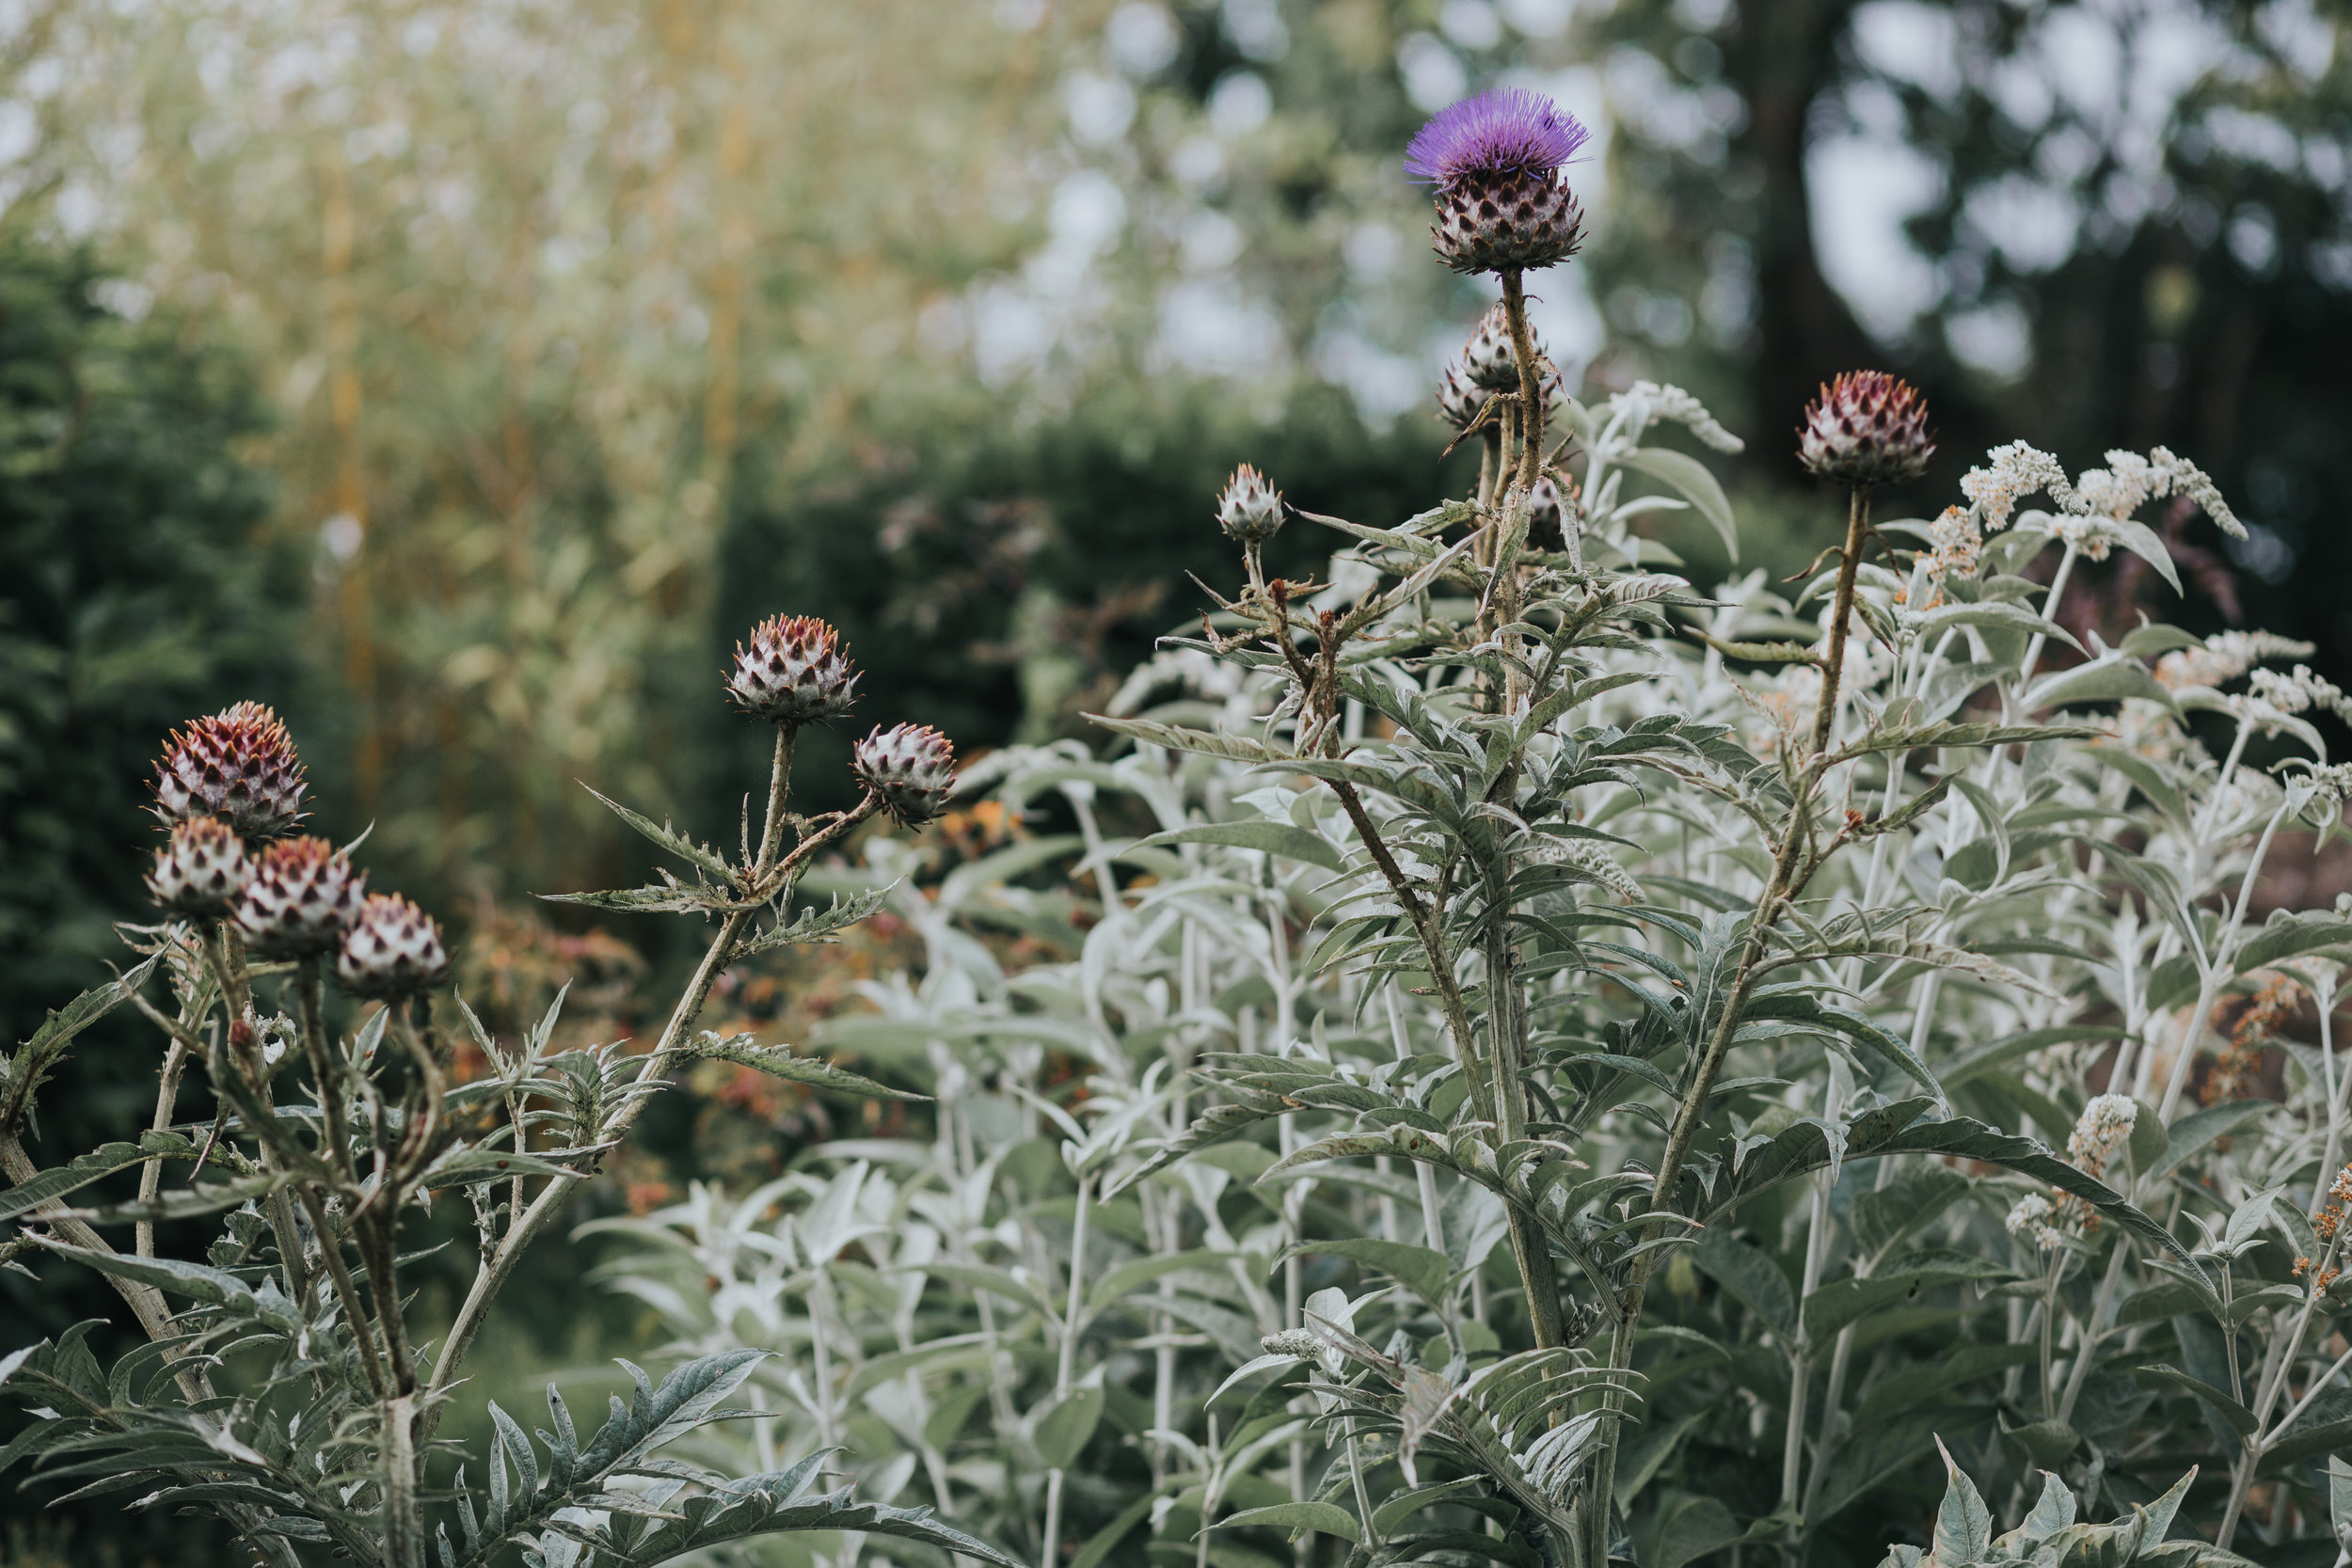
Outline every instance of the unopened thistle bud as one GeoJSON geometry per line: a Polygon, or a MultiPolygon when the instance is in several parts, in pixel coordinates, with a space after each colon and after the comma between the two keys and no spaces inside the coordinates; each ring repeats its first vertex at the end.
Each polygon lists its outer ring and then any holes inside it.
{"type": "Polygon", "coordinates": [[[258,860],[236,911],[237,928],[257,954],[269,958],[295,958],[334,951],[344,930],[359,913],[366,877],[323,838],[306,836],[270,844],[258,860]]]}
{"type": "Polygon", "coordinates": [[[1448,362],[1441,372],[1435,394],[1440,418],[1454,431],[1465,430],[1476,420],[1487,402],[1488,394],[1477,385],[1461,359],[1448,362]]]}
{"type": "Polygon", "coordinates": [[[1548,267],[1572,256],[1581,243],[1581,214],[1559,171],[1590,136],[1585,127],[1540,94],[1519,89],[1495,89],[1453,104],[1427,122],[1407,148],[1406,173],[1434,186],[1438,220],[1432,230],[1438,253],[1454,270],[1469,273],[1548,267]]]}
{"type": "Polygon", "coordinates": [[[1911,386],[1881,371],[1842,372],[1808,406],[1800,436],[1800,455],[1805,467],[1814,473],[1851,486],[1898,483],[1915,478],[1924,471],[1936,448],[1927,428],[1928,412],[1923,397],[1911,386]]]}
{"type": "Polygon", "coordinates": [[[306,786],[302,764],[285,727],[268,706],[246,701],[207,718],[194,720],[171,735],[156,766],[156,816],[168,824],[204,816],[216,818],[248,840],[261,841],[289,833],[303,816],[298,808],[306,786]]]}
{"type": "Polygon", "coordinates": [[[1284,522],[1282,499],[1262,474],[1248,464],[1238,466],[1223,491],[1218,502],[1217,520],[1225,535],[1240,543],[1262,543],[1274,537],[1284,522]]]}
{"type": "Polygon", "coordinates": [[[368,895],[351,925],[342,932],[336,965],[337,977],[345,990],[363,997],[391,999],[414,995],[440,984],[449,967],[438,924],[407,899],[392,894],[368,895]]]}
{"type": "Polygon", "coordinates": [[[860,782],[876,795],[894,818],[908,826],[919,826],[940,814],[955,784],[955,756],[952,743],[935,728],[902,723],[886,732],[878,728],[854,747],[853,769],[860,782]]]}
{"type": "Polygon", "coordinates": [[[1528,494],[1527,507],[1529,518],[1528,542],[1534,548],[1549,551],[1565,551],[1568,548],[1562,499],[1557,483],[1549,474],[1538,479],[1528,494]]]}
{"type": "Polygon", "coordinates": [[[240,898],[252,869],[243,841],[232,828],[214,817],[198,816],[175,823],[167,845],[158,852],[145,883],[157,904],[175,914],[214,917],[227,912],[240,898]]]}
{"type": "Polygon", "coordinates": [[[745,713],[792,726],[829,721],[848,712],[854,701],[854,689],[860,676],[842,651],[836,630],[817,618],[775,616],[753,627],[747,644],[739,641],[725,689],[731,701],[745,713]]]}

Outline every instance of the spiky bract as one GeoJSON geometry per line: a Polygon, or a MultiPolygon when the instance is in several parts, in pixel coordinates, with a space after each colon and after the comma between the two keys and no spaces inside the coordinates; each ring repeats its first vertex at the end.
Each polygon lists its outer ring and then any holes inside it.
{"type": "Polygon", "coordinates": [[[256,954],[268,958],[298,958],[334,951],[345,928],[357,918],[363,899],[365,876],[323,838],[305,836],[273,843],[261,855],[236,909],[237,928],[256,954]]]}
{"type": "Polygon", "coordinates": [[[952,743],[939,730],[903,722],[885,732],[878,728],[854,748],[853,768],[857,778],[877,796],[893,817],[909,826],[919,826],[941,813],[955,784],[955,755],[952,743]]]}
{"type": "Polygon", "coordinates": [[[1851,485],[1873,485],[1910,480],[1921,474],[1936,449],[1927,426],[1928,412],[1924,398],[1912,386],[1878,370],[1840,373],[1807,407],[1800,435],[1800,458],[1811,472],[1851,485]]]}
{"type": "Polygon", "coordinates": [[[303,817],[298,808],[306,786],[303,766],[285,726],[268,706],[245,701],[211,717],[193,720],[171,735],[156,766],[156,816],[168,824],[204,816],[217,818],[249,841],[262,841],[291,832],[303,817]]]}
{"type": "Polygon", "coordinates": [[[729,698],[742,712],[794,726],[829,721],[847,713],[853,705],[859,673],[845,656],[836,630],[824,621],[806,616],[774,616],[752,628],[747,642],[739,642],[725,689],[729,698]]]}

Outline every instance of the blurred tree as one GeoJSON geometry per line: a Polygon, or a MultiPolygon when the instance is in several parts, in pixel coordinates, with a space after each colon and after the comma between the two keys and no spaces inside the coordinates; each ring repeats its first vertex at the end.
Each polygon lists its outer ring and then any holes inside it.
{"type": "MultiPolygon", "coordinates": [[[[300,687],[302,582],[286,555],[260,539],[268,499],[262,476],[234,454],[262,428],[262,413],[243,366],[166,309],[134,322],[143,300],[82,253],[53,253],[19,238],[0,241],[0,1036],[18,1041],[121,954],[111,923],[151,915],[140,881],[154,838],[147,814],[152,759],[165,734],[186,718],[248,696],[283,704],[300,687]]],[[[101,1073],[55,1102],[87,1124],[57,1131],[82,1141],[127,1125],[142,1089],[101,1073]]]]}
{"type": "MultiPolygon", "coordinates": [[[[2314,640],[2337,677],[2352,674],[2352,622],[2329,586],[2352,566],[2352,544],[2314,522],[2352,504],[2352,467],[2342,440],[2352,408],[2340,371],[2352,340],[2352,38],[2343,7],[2218,0],[2019,5],[2007,0],[1641,0],[1595,20],[1585,48],[1600,55],[1620,135],[1610,177],[1645,199],[1616,202],[1592,270],[1618,344],[1612,378],[1661,372],[1723,396],[1738,427],[1765,433],[1747,459],[1758,479],[1792,480],[1794,464],[1769,433],[1790,424],[1817,381],[1859,362],[1889,361],[1930,391],[1944,439],[1939,467],[1917,488],[1922,505],[1942,504],[1959,472],[1990,444],[2022,437],[2080,463],[2109,448],[2169,445],[2213,471],[2253,531],[2222,565],[2219,536],[2183,512],[2174,548],[2205,623],[2249,621],[2314,640]]],[[[2154,582],[2136,565],[2109,566],[2109,635],[2130,624],[2129,599],[2154,582]]]]}
{"type": "MultiPolygon", "coordinates": [[[[152,760],[167,731],[188,717],[248,696],[284,705],[303,689],[303,585],[296,562],[263,533],[269,496],[262,475],[236,455],[264,426],[248,368],[174,308],[148,309],[143,291],[103,272],[87,252],[52,250],[15,235],[0,240],[0,1040],[11,1045],[123,956],[112,923],[153,918],[140,881],[155,837],[147,813],[152,760]]],[[[115,1017],[84,1033],[31,1144],[37,1161],[136,1132],[154,1103],[152,1035],[115,1017]]],[[[27,1561],[127,1561],[177,1546],[198,1560],[217,1543],[209,1528],[154,1516],[125,1516],[111,1500],[48,1512],[34,1537],[8,1526],[27,1561]]],[[[40,1286],[27,1275],[0,1272],[0,1353],[110,1311],[112,1291],[90,1275],[40,1286]]],[[[297,710],[294,726],[309,740],[321,732],[297,710]]]]}

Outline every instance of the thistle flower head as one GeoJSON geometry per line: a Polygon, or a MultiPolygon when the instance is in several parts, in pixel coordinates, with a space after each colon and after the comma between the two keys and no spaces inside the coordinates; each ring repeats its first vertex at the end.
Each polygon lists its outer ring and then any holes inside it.
{"type": "Polygon", "coordinates": [[[244,701],[215,715],[192,721],[171,735],[156,766],[154,815],[167,824],[200,816],[215,817],[250,841],[267,840],[289,832],[303,818],[298,807],[306,786],[303,768],[288,732],[271,709],[258,703],[244,701]]]}
{"type": "Polygon", "coordinates": [[[940,814],[955,784],[955,757],[952,743],[934,728],[902,723],[886,732],[878,728],[854,747],[853,769],[860,782],[875,794],[896,820],[907,826],[919,826],[940,814]]]}
{"type": "Polygon", "coordinates": [[[1261,473],[1248,464],[1239,465],[1219,496],[1217,523],[1228,537],[1241,543],[1263,543],[1278,533],[1284,520],[1282,499],[1261,473]]]}
{"type": "Polygon", "coordinates": [[[1581,148],[1591,135],[1587,128],[1543,95],[1524,89],[1492,89],[1454,103],[1432,118],[1408,144],[1405,165],[1407,174],[1442,191],[1475,176],[1531,175],[1549,179],[1581,148]]]}
{"type": "MultiPolygon", "coordinates": [[[[1499,304],[1489,309],[1465,344],[1461,359],[1473,384],[1488,392],[1516,392],[1520,387],[1514,345],[1504,309],[1499,304]]],[[[1540,364],[1545,359],[1545,343],[1530,325],[1531,346],[1540,364]]]]}
{"type": "Polygon", "coordinates": [[[297,958],[332,951],[360,911],[366,877],[323,838],[305,836],[273,843],[259,856],[236,911],[237,928],[256,953],[270,958],[297,958]]]}
{"type": "Polygon", "coordinates": [[[1549,551],[1563,551],[1570,547],[1565,526],[1565,511],[1559,486],[1551,475],[1546,474],[1538,479],[1528,494],[1529,544],[1536,548],[1549,551]]]}
{"type": "Polygon", "coordinates": [[[1800,436],[1800,456],[1813,473],[1851,485],[1874,485],[1916,478],[1936,450],[1927,427],[1927,406],[1916,388],[1883,372],[1859,371],[1841,373],[1808,406],[1800,436]]]}
{"type": "Polygon", "coordinates": [[[174,823],[168,843],[158,852],[145,883],[157,904],[175,914],[208,916],[224,913],[238,901],[252,870],[242,838],[229,825],[212,816],[199,816],[174,823]]]}
{"type": "Polygon", "coordinates": [[[389,999],[413,995],[435,987],[446,976],[449,965],[438,924],[410,901],[394,894],[368,895],[341,938],[336,965],[337,977],[345,990],[363,997],[389,999]]]}
{"type": "Polygon", "coordinates": [[[743,712],[791,726],[828,721],[846,713],[853,704],[859,674],[844,655],[836,630],[826,622],[808,616],[775,616],[754,626],[746,642],[739,642],[726,687],[728,698],[743,712]]]}
{"type": "Polygon", "coordinates": [[[1496,89],[1459,102],[1432,118],[1407,147],[1406,173],[1433,185],[1438,219],[1433,230],[1438,251],[1453,270],[1466,273],[1515,271],[1550,266],[1572,256],[1581,241],[1581,212],[1558,174],[1589,137],[1587,129],[1543,96],[1521,89],[1496,89]]]}
{"type": "Polygon", "coordinates": [[[1465,430],[1474,421],[1485,405],[1488,395],[1477,383],[1462,358],[1450,361],[1441,372],[1435,393],[1439,417],[1455,431],[1465,430]]]}

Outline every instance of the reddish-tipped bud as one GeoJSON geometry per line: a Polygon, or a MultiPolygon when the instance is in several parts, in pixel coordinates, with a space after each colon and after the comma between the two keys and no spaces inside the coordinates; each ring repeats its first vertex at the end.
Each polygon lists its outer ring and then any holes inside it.
{"type": "Polygon", "coordinates": [[[886,732],[877,729],[854,748],[853,768],[860,782],[875,794],[894,817],[908,826],[918,826],[940,814],[955,784],[955,756],[952,743],[935,728],[902,723],[886,732]]]}
{"type": "Polygon", "coordinates": [[[1935,449],[1927,425],[1928,411],[1923,397],[1911,386],[1881,371],[1842,372],[1808,406],[1800,436],[1800,456],[1811,472],[1851,485],[1872,485],[1910,480],[1923,472],[1935,449]]]}
{"type": "Polygon", "coordinates": [[[198,816],[175,823],[167,845],[158,852],[145,883],[157,904],[174,913],[194,916],[215,916],[227,912],[240,898],[252,870],[243,841],[231,827],[211,816],[198,816]]]}
{"type": "Polygon", "coordinates": [[[438,924],[408,900],[396,895],[377,894],[367,896],[348,927],[342,932],[336,965],[337,977],[344,989],[359,996],[390,999],[414,995],[440,984],[449,967],[438,924]]]}
{"type": "Polygon", "coordinates": [[[1284,518],[1282,499],[1262,474],[1248,464],[1239,465],[1220,496],[1217,515],[1219,526],[1229,537],[1243,543],[1262,543],[1273,537],[1282,526],[1284,518]]]}
{"type": "Polygon", "coordinates": [[[1441,372],[1436,391],[1436,399],[1440,418],[1454,430],[1465,430],[1473,422],[1486,404],[1488,394],[1477,385],[1461,359],[1448,362],[1441,372]]]}
{"type": "Polygon", "coordinates": [[[366,877],[323,838],[307,836],[273,843],[260,856],[235,912],[239,931],[256,953],[269,958],[296,958],[333,951],[360,909],[366,877]]]}
{"type": "Polygon", "coordinates": [[[746,713],[793,726],[829,721],[847,713],[853,704],[859,673],[843,654],[836,630],[817,618],[776,616],[754,626],[747,644],[739,641],[726,689],[730,701],[746,713]]]}
{"type": "Polygon", "coordinates": [[[210,717],[195,720],[172,734],[156,767],[156,815],[167,824],[205,816],[217,818],[248,840],[262,841],[288,833],[303,817],[298,808],[306,786],[302,765],[286,729],[268,706],[246,701],[210,717]]]}

